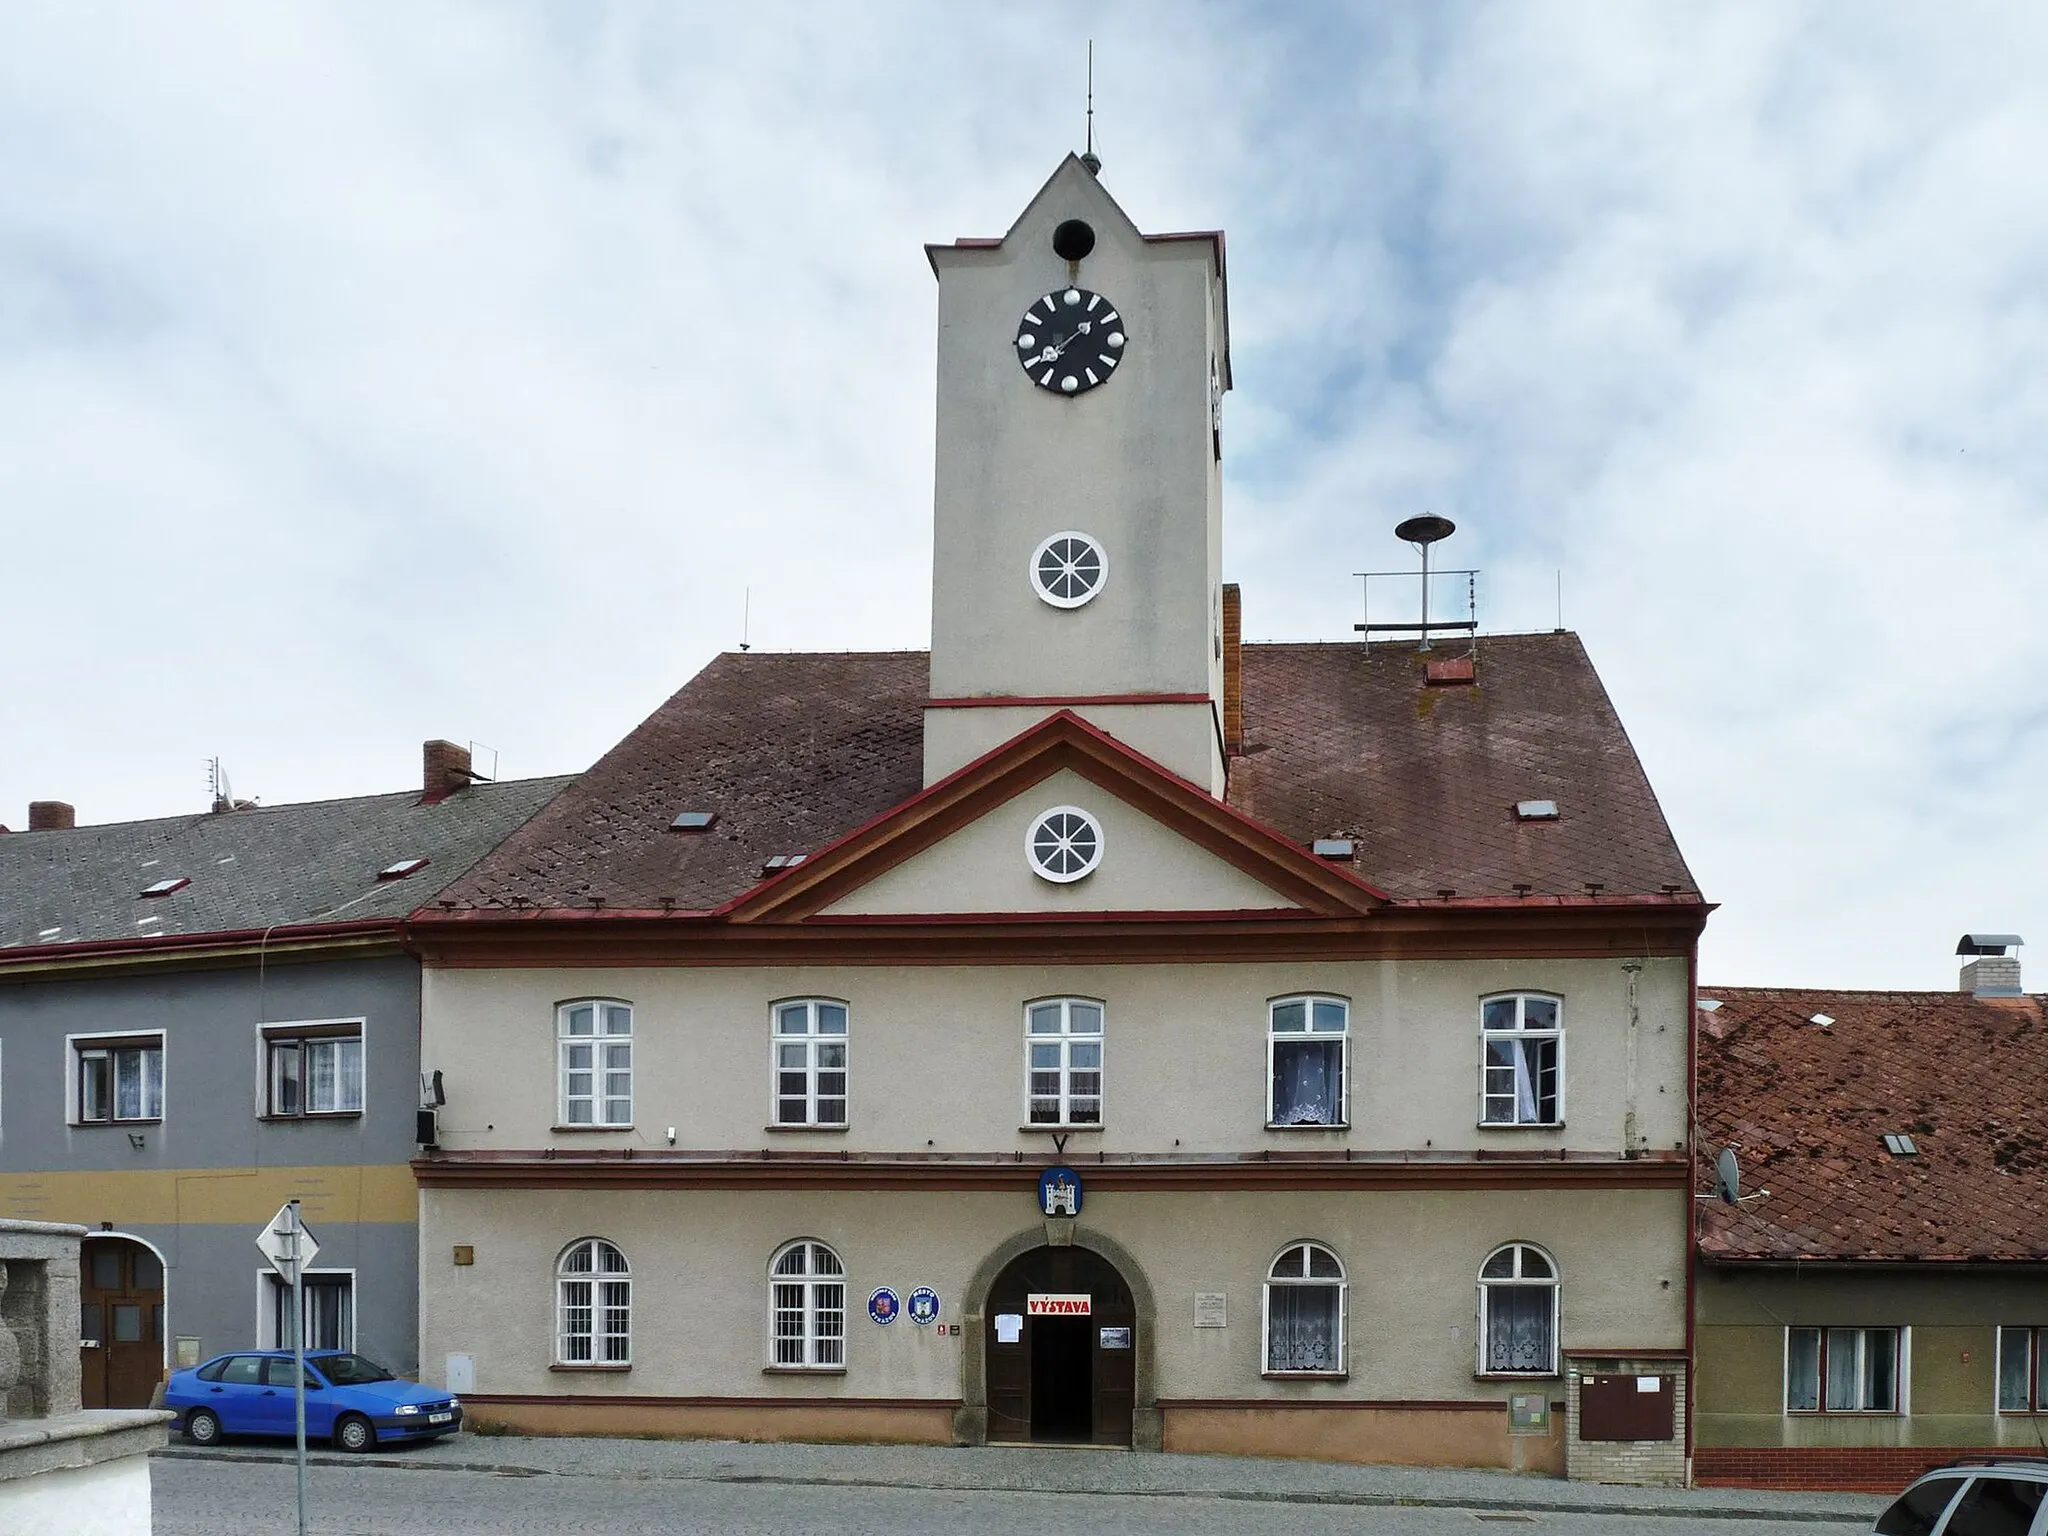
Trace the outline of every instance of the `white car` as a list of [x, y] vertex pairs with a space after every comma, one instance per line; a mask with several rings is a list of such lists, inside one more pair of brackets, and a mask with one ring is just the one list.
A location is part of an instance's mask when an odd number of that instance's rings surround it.
[[2013, 1457], [1967, 1458], [1929, 1472], [1913, 1483], [1880, 1515], [1872, 1530], [1876, 1536], [2048, 1536], [2048, 1457]]

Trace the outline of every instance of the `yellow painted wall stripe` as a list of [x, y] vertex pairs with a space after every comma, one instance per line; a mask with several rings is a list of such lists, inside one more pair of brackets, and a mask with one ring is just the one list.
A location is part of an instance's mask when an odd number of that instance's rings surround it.
[[0, 1214], [13, 1218], [98, 1225], [261, 1224], [288, 1199], [300, 1198], [305, 1221], [316, 1230], [322, 1220], [337, 1222], [416, 1223], [418, 1190], [408, 1164], [372, 1166], [278, 1167], [0, 1173]]

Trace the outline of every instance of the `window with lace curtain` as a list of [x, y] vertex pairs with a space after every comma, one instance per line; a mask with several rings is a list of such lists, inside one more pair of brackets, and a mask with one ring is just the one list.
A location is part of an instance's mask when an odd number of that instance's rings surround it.
[[1555, 1263], [1541, 1249], [1527, 1243], [1510, 1243], [1495, 1250], [1484, 1263], [1478, 1277], [1480, 1342], [1479, 1371], [1485, 1375], [1557, 1376], [1558, 1372], [1558, 1278]]
[[1517, 992], [1481, 1000], [1482, 1048], [1482, 1124], [1490, 1126], [1556, 1126], [1562, 1124], [1562, 1052], [1561, 1000], [1553, 996]]
[[1342, 1263], [1330, 1249], [1314, 1242], [1301, 1242], [1285, 1248], [1270, 1268], [1264, 1295], [1264, 1369], [1266, 1374], [1342, 1375], [1345, 1371], [1345, 1304], [1347, 1287]]
[[1295, 996], [1275, 999], [1269, 1005], [1268, 1125], [1275, 1128], [1342, 1127], [1346, 1122], [1345, 1084], [1348, 1044], [1348, 1003], [1339, 997]]

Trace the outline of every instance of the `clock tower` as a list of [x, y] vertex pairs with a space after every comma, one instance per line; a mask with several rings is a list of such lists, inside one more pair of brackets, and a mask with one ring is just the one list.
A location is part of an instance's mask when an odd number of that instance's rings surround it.
[[1060, 708], [1071, 708], [1109, 734], [1218, 796], [1223, 792], [1219, 400], [1230, 383], [1222, 235], [1140, 233], [1079, 157], [1069, 156], [1002, 239], [928, 246], [939, 289], [931, 701], [925, 713], [925, 781], [931, 784]]

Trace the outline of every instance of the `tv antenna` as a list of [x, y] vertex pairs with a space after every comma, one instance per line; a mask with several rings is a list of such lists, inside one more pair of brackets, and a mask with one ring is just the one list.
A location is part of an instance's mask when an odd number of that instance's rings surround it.
[[1087, 44], [1087, 76], [1084, 151], [1080, 159], [1091, 174], [1099, 174], [1102, 162], [1093, 147], [1092, 64], [1093, 42], [1091, 38]]
[[1394, 529], [1396, 536], [1416, 547], [1421, 555], [1421, 622], [1374, 623], [1370, 621], [1370, 582], [1374, 579], [1411, 579], [1411, 572], [1358, 572], [1365, 584], [1366, 620], [1353, 628], [1368, 635], [1379, 632], [1419, 633], [1418, 651], [1432, 650], [1431, 635], [1438, 631], [1461, 631], [1469, 635], [1476, 634], [1476, 569], [1438, 570], [1436, 576], [1461, 575], [1467, 578], [1467, 618], [1433, 621], [1429, 618], [1431, 582], [1430, 547], [1455, 533], [1455, 525], [1450, 519], [1431, 513], [1405, 519]]
[[750, 618], [750, 606], [751, 588], [748, 586], [743, 589], [743, 611], [742, 636], [739, 645], [739, 650], [744, 653], [750, 650], [749, 636]]

